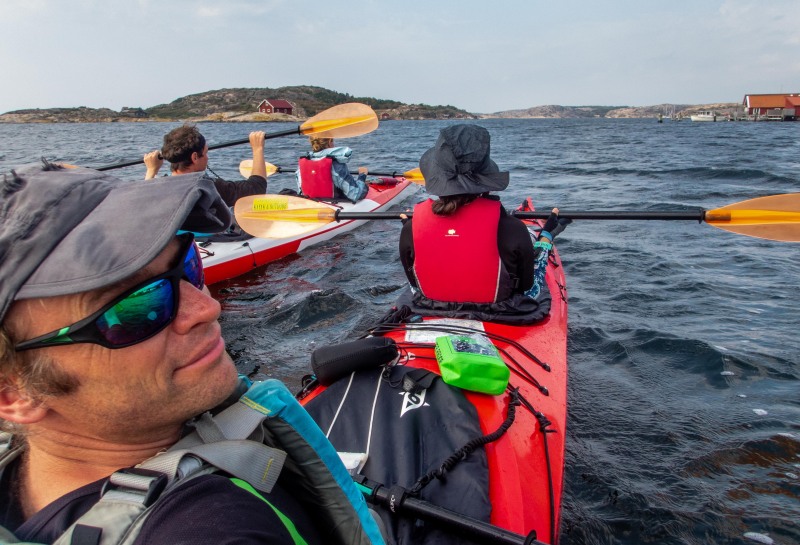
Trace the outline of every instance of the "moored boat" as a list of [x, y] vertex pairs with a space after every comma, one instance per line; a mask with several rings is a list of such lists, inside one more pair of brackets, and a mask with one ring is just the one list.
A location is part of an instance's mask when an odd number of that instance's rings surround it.
[[[387, 510], [381, 512], [393, 539], [400, 543], [463, 543], [524, 543], [525, 536], [552, 544], [558, 541], [566, 429], [567, 337], [567, 291], [558, 253], [554, 248], [547, 267], [546, 281], [549, 292], [549, 314], [535, 323], [522, 325], [448, 317], [408, 315], [402, 320], [384, 319], [371, 334], [394, 341], [398, 350], [398, 360], [382, 367], [343, 373], [337, 381], [317, 379], [309, 384], [299, 396], [338, 450], [355, 457], [353, 468], [375, 493], [374, 482], [383, 486], [402, 519], [393, 519]], [[511, 372], [508, 388], [499, 393], [481, 393], [460, 388], [427, 377], [426, 370], [436, 377], [443, 373], [442, 336], [489, 340]], [[418, 509], [403, 523], [400, 505], [406, 496], [436, 507]], [[445, 508], [452, 520], [444, 526], [439, 518], [425, 519], [426, 511]], [[473, 417], [480, 424], [476, 432], [463, 431]], [[490, 524], [497, 532], [476, 528], [475, 521]], [[450, 445], [435, 453], [432, 443]], [[465, 399], [464, 405], [442, 400]], [[454, 397], [437, 397], [437, 391]], [[448, 538], [455, 531], [461, 536]]]
[[[253, 269], [294, 253], [300, 252], [308, 247], [354, 229], [365, 222], [357, 221], [344, 221], [321, 225], [312, 231], [304, 230], [294, 234], [289, 228], [283, 238], [248, 238], [244, 240], [227, 241], [222, 237], [198, 238], [203, 260], [206, 284], [212, 284], [244, 274]], [[371, 184], [366, 197], [357, 203], [337, 202], [335, 206], [349, 212], [374, 212], [387, 209], [394, 204], [398, 204], [414, 192], [418, 186], [410, 181], [402, 178], [381, 178]]]
[[717, 122], [717, 114], [713, 111], [702, 111], [695, 114], [690, 115], [691, 121], [696, 122]]

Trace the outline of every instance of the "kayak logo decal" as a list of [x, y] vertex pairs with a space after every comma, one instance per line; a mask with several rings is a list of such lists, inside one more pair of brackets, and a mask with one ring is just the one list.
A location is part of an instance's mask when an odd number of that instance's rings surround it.
[[425, 400], [426, 389], [422, 389], [419, 393], [409, 392], [399, 392], [400, 395], [404, 396], [400, 417], [402, 418], [406, 412], [425, 406], [431, 406], [423, 400]]
[[452, 229], [448, 229], [446, 236], [451, 237], [458, 237], [459, 235], [457, 234], [455, 229], [451, 228]]

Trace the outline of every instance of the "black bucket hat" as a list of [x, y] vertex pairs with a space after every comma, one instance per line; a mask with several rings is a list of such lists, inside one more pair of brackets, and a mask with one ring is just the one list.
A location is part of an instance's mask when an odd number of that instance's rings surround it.
[[500, 171], [497, 165], [490, 157], [490, 134], [484, 127], [468, 124], [458, 124], [442, 129], [435, 145], [424, 153], [420, 160], [420, 168], [425, 180], [425, 186], [428, 193], [442, 197], [460, 194], [478, 194], [505, 189], [509, 183], [509, 173]]
[[14, 300], [72, 294], [110, 286], [138, 272], [157, 256], [180, 229], [203, 232], [217, 232], [229, 227], [231, 214], [210, 179], [202, 178], [202, 173], [163, 177], [151, 182], [121, 180], [104, 173], [85, 168], [66, 168], [46, 163], [21, 168], [0, 177], [0, 323]]

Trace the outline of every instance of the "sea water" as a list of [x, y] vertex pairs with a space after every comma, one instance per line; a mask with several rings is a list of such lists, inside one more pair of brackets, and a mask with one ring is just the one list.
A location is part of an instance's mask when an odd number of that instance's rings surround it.
[[[800, 543], [800, 320], [797, 297], [800, 280], [800, 244], [767, 241], [734, 234], [691, 221], [575, 221], [555, 241], [564, 263], [569, 293], [569, 408], [561, 544], [795, 543]], [[541, 210], [678, 210], [711, 209], [755, 197], [800, 191], [800, 123], [701, 123], [642, 120], [551, 120], [480, 120], [492, 134], [492, 158], [511, 175], [511, 186], [501, 194], [506, 207], [515, 207], [529, 195]], [[317, 346], [353, 339], [382, 316], [406, 283], [397, 254], [399, 222], [373, 221], [355, 231], [211, 288], [223, 305], [222, 325], [229, 349], [242, 373], [283, 379], [294, 389], [309, 369], [309, 353]], [[47, 157], [89, 167], [136, 158], [161, 145], [161, 137], [178, 123], [113, 123], [103, 124], [0, 125], [0, 170]], [[409, 170], [435, 141], [445, 121], [387, 121], [374, 133], [342, 142], [354, 148], [351, 167], [366, 166], [375, 172]], [[200, 124], [210, 144], [245, 138], [251, 130], [281, 131], [292, 124]], [[291, 169], [309, 146], [302, 136], [267, 140], [266, 160]], [[238, 179], [238, 162], [250, 156], [247, 145], [211, 151], [210, 166], [223, 177]], [[283, 174], [268, 179], [272, 190], [295, 186], [293, 175]], [[130, 167], [114, 173], [131, 180], [143, 177], [144, 167]], [[403, 205], [407, 208], [426, 196], [421, 191]]]

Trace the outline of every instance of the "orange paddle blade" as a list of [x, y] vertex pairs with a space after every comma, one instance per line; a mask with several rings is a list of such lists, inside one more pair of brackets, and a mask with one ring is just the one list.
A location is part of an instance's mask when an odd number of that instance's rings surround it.
[[748, 200], [705, 212], [704, 221], [709, 224], [724, 230], [758, 238], [780, 241], [800, 242], [800, 193], [791, 193], [757, 198]]
[[421, 185], [425, 185], [425, 180], [420, 168], [416, 168], [403, 173], [402, 175], [404, 178], [416, 184]]

